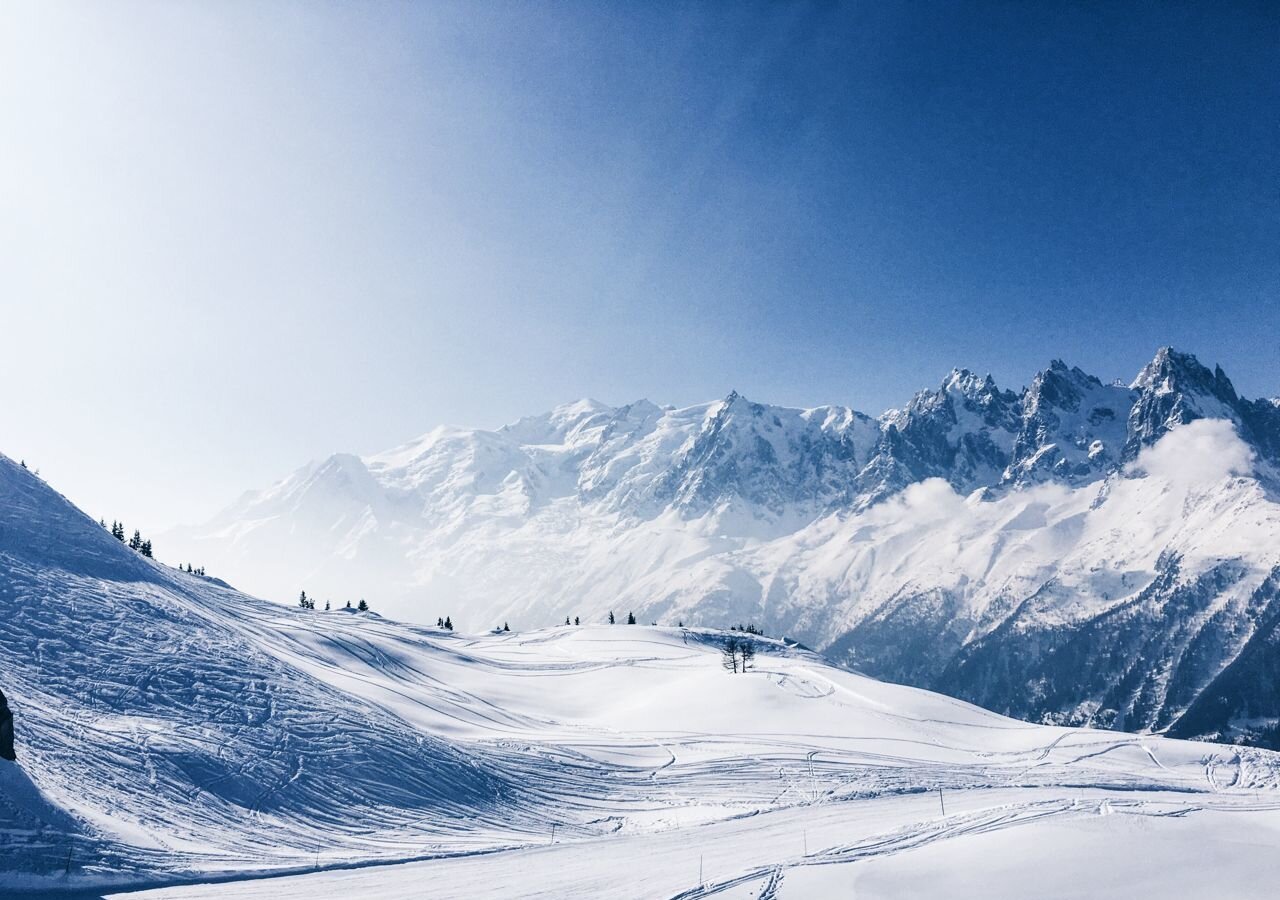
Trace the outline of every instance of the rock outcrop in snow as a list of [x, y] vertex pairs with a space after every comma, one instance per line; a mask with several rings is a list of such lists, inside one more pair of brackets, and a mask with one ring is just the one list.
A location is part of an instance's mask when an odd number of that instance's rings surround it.
[[[247, 495], [208, 524], [164, 535], [159, 552], [197, 561], [242, 587], [283, 601], [307, 591], [339, 602], [367, 595], [378, 610], [428, 623], [447, 613], [466, 627], [546, 625], [576, 615], [598, 622], [611, 610], [634, 610], [642, 621], [757, 622], [773, 633], [788, 633], [876, 676], [938, 689], [1022, 716], [1061, 722], [1114, 724], [1135, 730], [1189, 727], [1179, 720], [1251, 644], [1267, 647], [1271, 598], [1265, 584], [1280, 561], [1280, 405], [1240, 398], [1224, 373], [1167, 347], [1128, 385], [1110, 384], [1056, 360], [1019, 393], [999, 388], [990, 377], [959, 369], [897, 410], [872, 418], [847, 408], [787, 409], [749, 401], [736, 393], [714, 403], [677, 410], [641, 401], [617, 409], [585, 400], [492, 432], [442, 427], [396, 450], [363, 459], [343, 454], [304, 468], [273, 487]], [[1280, 713], [1263, 690], [1217, 718], [1197, 713], [1208, 734], [1259, 736]]]
[[11, 761], [16, 761], [16, 756], [14, 742], [14, 718], [4, 694], [0, 690], [0, 759]]

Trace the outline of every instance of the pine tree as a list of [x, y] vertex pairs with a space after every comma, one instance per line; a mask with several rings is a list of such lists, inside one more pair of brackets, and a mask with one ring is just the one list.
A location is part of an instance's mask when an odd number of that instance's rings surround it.
[[509, 626], [505, 621], [502, 630], [504, 632], [508, 632], [510, 631]]
[[27, 469], [28, 467], [26, 463], [25, 462], [25, 458], [20, 461], [21, 466], [23, 469]]
[[148, 539], [143, 541], [140, 547], [140, 551], [143, 556], [149, 558], [153, 558], [152, 545], [151, 541]]
[[444, 628], [451, 632], [454, 630], [454, 627], [450, 617], [446, 615], [444, 622]]
[[438, 617], [437, 626], [443, 628], [444, 622], [443, 618], [442, 617]]
[[330, 602], [327, 598], [325, 606], [325, 611], [330, 611]]
[[611, 625], [615, 624], [615, 618], [614, 614], [611, 610], [609, 613], [608, 620], [609, 624]]
[[361, 598], [358, 604], [357, 609], [360, 611], [369, 611], [369, 606], [364, 598]]
[[139, 531], [135, 529], [133, 536], [129, 541], [128, 546], [135, 551], [140, 550], [142, 543], [142, 539]]
[[755, 643], [749, 640], [743, 641], [740, 649], [741, 663], [741, 670], [744, 674], [753, 663], [755, 655]]
[[571, 624], [570, 619], [567, 615], [564, 624], [567, 626]]
[[576, 616], [574, 618], [574, 625], [576, 626], [580, 625], [580, 618]]
[[628, 615], [627, 625], [636, 625], [636, 620], [633, 613], [629, 612]]
[[345, 608], [347, 609], [351, 609], [351, 604], [349, 600], [346, 603]]
[[309, 602], [305, 590], [302, 590], [299, 597], [299, 608], [305, 609], [309, 608]]

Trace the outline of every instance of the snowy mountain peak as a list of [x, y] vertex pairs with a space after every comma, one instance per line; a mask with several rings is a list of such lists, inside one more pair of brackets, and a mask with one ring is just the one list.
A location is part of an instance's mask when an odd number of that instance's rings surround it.
[[498, 434], [506, 436], [521, 445], [551, 445], [581, 442], [584, 433], [593, 428], [601, 427], [618, 411], [614, 408], [589, 398], [556, 407], [547, 414], [525, 417], [498, 430]]
[[975, 399], [993, 395], [999, 392], [995, 382], [990, 373], [982, 376], [965, 368], [954, 369], [944, 380], [941, 388], [943, 392]]
[[836, 498], [847, 498], [857, 478], [858, 458], [854, 434], [854, 413], [814, 415], [812, 411], [753, 403], [734, 391], [723, 400], [708, 407], [700, 427], [679, 450], [672, 466], [655, 485], [653, 496], [657, 503], [674, 507], [686, 515], [699, 515], [738, 501], [771, 516], [781, 516], [788, 507], [797, 504], [820, 508]]

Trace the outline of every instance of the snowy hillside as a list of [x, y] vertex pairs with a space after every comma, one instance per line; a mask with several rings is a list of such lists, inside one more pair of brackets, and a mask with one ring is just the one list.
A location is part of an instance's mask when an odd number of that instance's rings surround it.
[[[772, 884], [773, 896], [822, 896], [802, 887], [818, 867], [829, 873], [898, 852], [1050, 822], [1087, 827], [1105, 812], [1158, 823], [1186, 816], [1181, 841], [1222, 825], [1275, 830], [1280, 800], [1280, 761], [1265, 751], [1020, 723], [934, 693], [879, 682], [829, 666], [808, 651], [760, 638], [754, 669], [737, 675], [722, 668], [724, 632], [638, 625], [557, 626], [526, 632], [467, 634], [395, 623], [373, 614], [282, 607], [142, 559], [31, 474], [0, 456], [0, 681], [16, 716], [18, 763], [0, 762], [0, 885], [6, 890], [242, 877], [268, 871], [334, 869], [300, 878], [183, 887], [175, 896], [420, 896], [425, 877], [442, 896], [672, 897], [700, 891], [740, 897]], [[1233, 871], [1251, 876], [1251, 856], [1241, 851]], [[388, 869], [367, 863], [429, 859]]]
[[642, 401], [618, 409], [585, 400], [492, 432], [442, 427], [400, 448], [364, 459], [338, 454], [244, 498], [206, 525], [161, 535], [157, 550], [165, 560], [196, 562], [249, 592], [289, 603], [302, 590], [343, 603], [366, 595], [380, 612], [428, 624], [447, 614], [468, 629], [509, 622], [524, 629], [633, 610], [641, 620], [719, 626], [748, 620], [816, 647], [872, 675], [943, 691], [1007, 713], [1043, 721], [1274, 741], [1270, 728], [1280, 717], [1280, 685], [1230, 675], [1269, 667], [1280, 610], [1270, 611], [1280, 577], [1279, 406], [1238, 397], [1227, 376], [1166, 348], [1128, 386], [1113, 385], [1056, 361], [1019, 394], [963, 369], [877, 420], [845, 408], [787, 409], [749, 402], [740, 396], [684, 410]]

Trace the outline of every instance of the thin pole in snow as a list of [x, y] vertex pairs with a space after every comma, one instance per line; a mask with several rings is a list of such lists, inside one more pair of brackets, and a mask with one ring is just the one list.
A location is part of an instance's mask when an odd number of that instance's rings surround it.
[[701, 890], [704, 884], [703, 871], [703, 855], [700, 854], [699, 861], [699, 889]]
[[942, 815], [944, 816], [946, 815], [945, 806], [945, 802], [943, 796], [943, 790], [939, 786], [938, 791]]
[[553, 823], [551, 829], [551, 843], [554, 844], [555, 842], [555, 834], [558, 823]]
[[73, 849], [74, 845], [69, 845], [68, 850], [65, 867], [65, 871], [68, 876], [69, 874], [71, 865]]
[[807, 829], [802, 831], [804, 843], [804, 856], [806, 857], [808, 856], [807, 843]]

